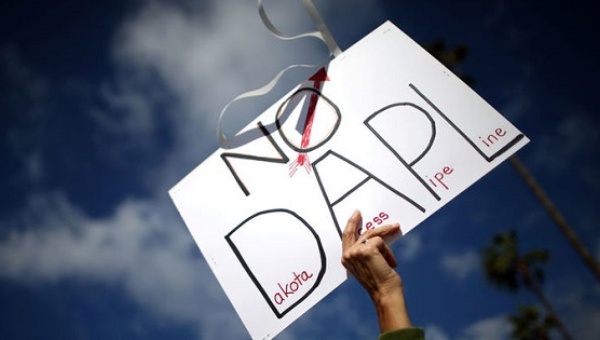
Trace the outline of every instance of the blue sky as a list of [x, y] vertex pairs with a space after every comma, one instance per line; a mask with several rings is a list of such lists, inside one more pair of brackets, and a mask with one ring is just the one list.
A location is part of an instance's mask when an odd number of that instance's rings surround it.
[[[190, 1], [63, 1], [57, 4], [41, 1], [3, 2], [0, 14], [0, 191], [0, 338], [57, 339], [184, 339], [247, 338], [246, 331], [205, 262], [168, 197], [167, 190], [217, 148], [216, 123], [219, 110], [236, 95], [264, 84], [283, 68], [294, 63], [320, 63], [326, 56], [326, 50], [317, 40], [283, 42], [270, 35], [260, 21], [254, 0]], [[596, 258], [600, 259], [600, 186], [598, 88], [600, 54], [591, 3], [551, 1], [536, 4], [519, 1], [406, 1], [314, 0], [341, 48], [345, 49], [388, 19], [417, 41], [427, 43], [442, 37], [449, 46], [468, 45], [470, 54], [461, 69], [475, 78], [474, 89], [532, 140], [518, 155], [541, 183]], [[509, 165], [503, 164], [392, 246], [398, 258], [413, 322], [426, 328], [429, 339], [504, 339], [511, 329], [504, 318], [522, 303], [535, 302], [525, 291], [513, 296], [486, 284], [479, 265], [479, 253], [494, 233], [512, 228], [519, 232], [523, 249], [546, 248], [551, 252], [544, 289], [576, 339], [600, 338], [600, 287]], [[286, 330], [278, 339], [336, 338], [361, 339], [374, 337], [378, 326], [369, 300], [355, 281], [348, 281]], [[296, 1], [266, 1], [267, 10], [281, 31], [300, 32], [312, 26]], [[234, 132], [306, 75], [289, 74], [271, 96], [247, 104], [226, 127]]]

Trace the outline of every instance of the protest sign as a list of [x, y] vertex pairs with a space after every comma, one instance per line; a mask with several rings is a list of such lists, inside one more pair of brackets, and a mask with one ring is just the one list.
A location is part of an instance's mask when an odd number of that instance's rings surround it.
[[528, 142], [526, 137], [460, 80], [390, 22], [386, 22], [275, 103], [233, 138], [226, 149], [219, 149], [170, 190], [170, 194], [193, 237], [252, 337], [258, 339], [272, 338], [344, 281], [348, 276], [341, 263], [341, 232], [355, 208], [361, 210], [364, 221], [362, 231], [388, 223], [399, 222], [404, 235]]

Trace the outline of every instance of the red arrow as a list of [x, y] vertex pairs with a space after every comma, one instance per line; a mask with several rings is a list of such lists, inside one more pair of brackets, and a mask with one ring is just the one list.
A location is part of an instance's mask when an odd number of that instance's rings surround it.
[[[308, 147], [310, 142], [310, 137], [316, 109], [316, 105], [319, 98], [318, 92], [321, 88], [323, 82], [329, 80], [326, 69], [322, 68], [307, 80], [309, 80], [314, 82], [313, 88], [317, 91], [312, 94], [310, 100], [306, 118], [304, 125], [303, 133], [301, 143], [301, 148], [304, 149]], [[310, 170], [310, 162], [307, 155], [301, 152], [296, 161], [292, 164], [290, 176], [293, 176], [299, 164], [306, 167], [308, 173]]]

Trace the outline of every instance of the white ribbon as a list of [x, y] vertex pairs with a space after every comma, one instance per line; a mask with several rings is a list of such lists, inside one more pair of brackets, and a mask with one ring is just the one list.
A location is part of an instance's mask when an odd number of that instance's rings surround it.
[[331, 55], [335, 57], [341, 54], [341, 50], [335, 41], [331, 33], [311, 0], [301, 0], [308, 12], [318, 30], [300, 34], [293, 36], [287, 36], [276, 28], [269, 19], [264, 9], [263, 0], [258, 0], [258, 4], [259, 14], [265, 26], [277, 37], [283, 40], [292, 40], [305, 37], [314, 37], [320, 39], [326, 44]]
[[[320, 39], [327, 45], [330, 55], [335, 57], [342, 53], [318, 11], [311, 0], [301, 0], [318, 30], [312, 31], [292, 36], [288, 36], [278, 30], [272, 23], [268, 17], [264, 9], [263, 0], [258, 0], [258, 6], [259, 14], [264, 24], [270, 32], [280, 39], [285, 40], [292, 40], [307, 37], [314, 37]], [[218, 118], [217, 129], [217, 133], [219, 141], [221, 147], [225, 148], [228, 143], [228, 139], [225, 135], [222, 129], [222, 121], [225, 113], [230, 106], [235, 102], [241, 99], [260, 96], [267, 94], [274, 88], [284, 73], [293, 68], [302, 67], [308, 67], [313, 68], [318, 65], [296, 64], [287, 67], [279, 72], [269, 83], [257, 89], [240, 94], [227, 104], [221, 111]]]
[[228, 144], [228, 139], [222, 130], [222, 121], [225, 113], [228, 108], [235, 102], [241, 99], [260, 96], [264, 95], [268, 93], [275, 87], [277, 83], [284, 74], [284, 73], [293, 68], [302, 67], [314, 68], [316, 65], [302, 64], [296, 64], [287, 67], [279, 72], [269, 83], [260, 88], [243, 93], [239, 95], [229, 102], [222, 110], [219, 116], [217, 130], [218, 128], [218, 135], [220, 146], [224, 148]]

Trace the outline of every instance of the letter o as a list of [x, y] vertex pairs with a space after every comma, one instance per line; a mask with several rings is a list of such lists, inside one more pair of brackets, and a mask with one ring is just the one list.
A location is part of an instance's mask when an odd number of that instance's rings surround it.
[[[296, 292], [298, 290], [299, 286], [297, 282], [296, 281], [292, 281], [294, 282], [291, 282], [289, 287], [292, 292]], [[294, 287], [295, 284], [295, 289]]]
[[[341, 119], [341, 114], [339, 108], [330, 100], [318, 91], [312, 88], [300, 88], [284, 101], [279, 108], [276, 114], [275, 123], [280, 134], [284, 142], [294, 151], [303, 153], [307, 153], [316, 149], [320, 147], [330, 140], [337, 131], [340, 125]], [[291, 142], [288, 138], [283, 131], [282, 126], [282, 114], [284, 109], [291, 100], [296, 96], [306, 91], [313, 92], [312, 96], [315, 94], [326, 101], [334, 110], [337, 117], [332, 129], [326, 137], [321, 141], [315, 145], [311, 147], [302, 148], [302, 146], [299, 147], [291, 143]]]

